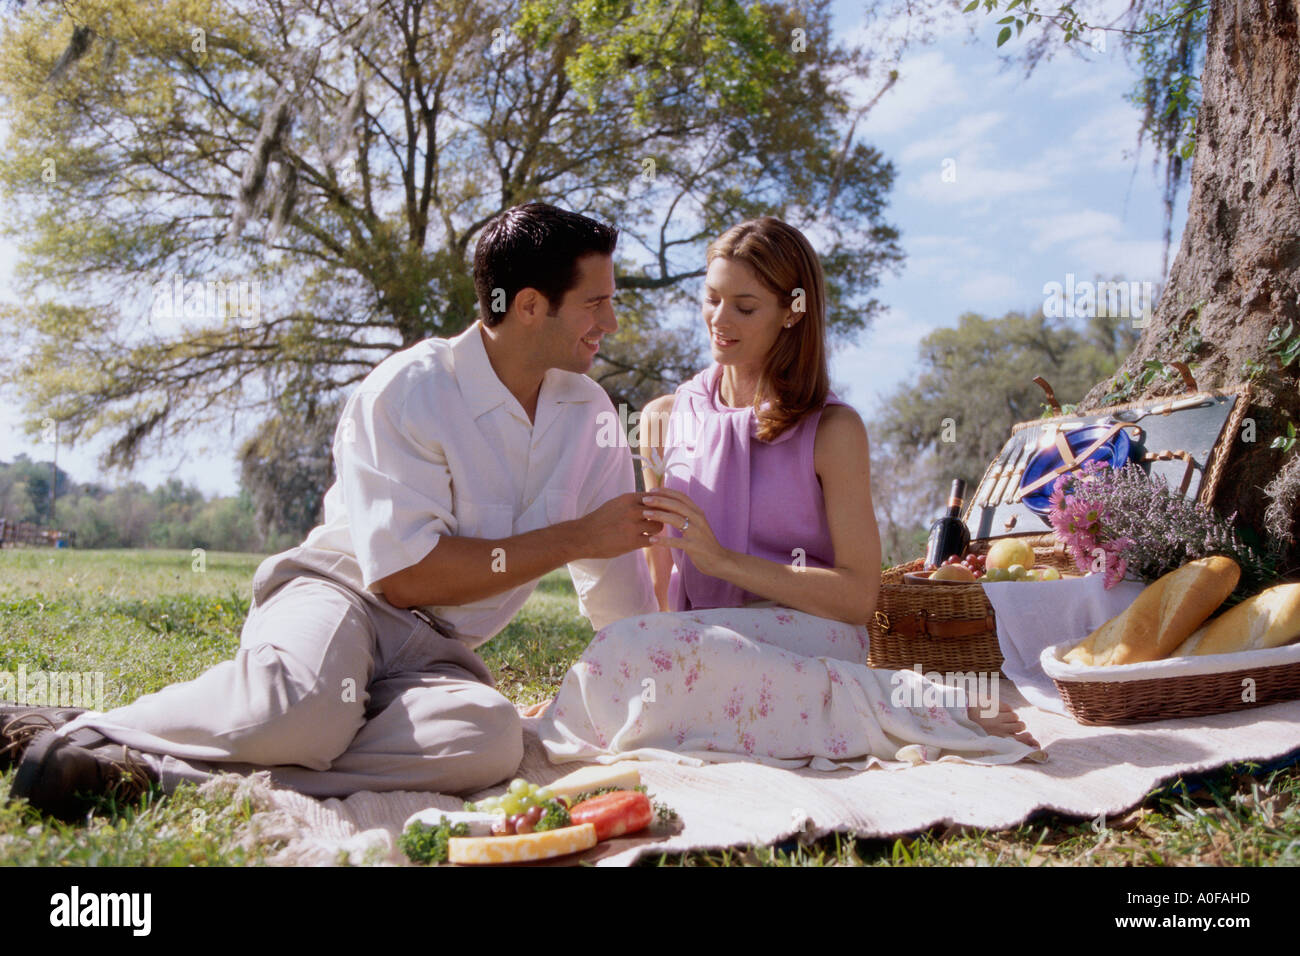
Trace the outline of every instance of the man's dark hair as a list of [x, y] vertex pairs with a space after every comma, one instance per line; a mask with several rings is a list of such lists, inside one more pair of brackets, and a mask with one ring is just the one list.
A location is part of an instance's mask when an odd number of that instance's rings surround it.
[[500, 323], [520, 289], [531, 287], [543, 294], [549, 302], [549, 314], [553, 314], [566, 293], [577, 284], [577, 259], [589, 254], [612, 256], [618, 237], [617, 229], [581, 215], [542, 202], [532, 202], [507, 209], [485, 226], [477, 242], [474, 259], [474, 282], [482, 321], [489, 327]]

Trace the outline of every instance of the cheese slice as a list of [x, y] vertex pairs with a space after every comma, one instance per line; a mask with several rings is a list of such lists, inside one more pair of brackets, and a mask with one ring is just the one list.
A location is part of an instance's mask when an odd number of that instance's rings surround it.
[[620, 765], [600, 765], [583, 767], [556, 781], [545, 786], [558, 797], [562, 796], [573, 799], [583, 793], [605, 788], [625, 789], [630, 790], [640, 785], [639, 771], [634, 767], [626, 764]]
[[595, 827], [589, 823], [547, 831], [494, 837], [451, 837], [448, 842], [448, 860], [460, 864], [503, 864], [527, 862], [546, 859], [583, 851], [595, 846], [597, 842]]

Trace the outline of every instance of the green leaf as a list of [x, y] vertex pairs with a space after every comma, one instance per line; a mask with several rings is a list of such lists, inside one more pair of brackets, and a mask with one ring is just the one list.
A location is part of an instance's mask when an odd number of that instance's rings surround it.
[[1016, 34], [1018, 38], [1021, 34], [1024, 27], [1024, 21], [1019, 19], [1015, 20], [1016, 29], [1017, 33]]
[[968, 13], [970, 12], [979, 6], [980, 0], [973, 0], [963, 9], [963, 13]]
[[996, 22], [999, 24], [1006, 24], [1014, 22], [1016, 19], [1014, 15], [1010, 15], [1003, 18]]
[[998, 37], [996, 46], [999, 47], [1003, 45], [1010, 37], [1012, 31], [1010, 26], [1008, 26], [1003, 28]]

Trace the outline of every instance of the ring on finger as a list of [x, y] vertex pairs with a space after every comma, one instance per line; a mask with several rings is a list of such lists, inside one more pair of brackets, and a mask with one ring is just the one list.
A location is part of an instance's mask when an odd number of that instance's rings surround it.
[[688, 529], [689, 525], [689, 517], [685, 518], [682, 526], [681, 531], [684, 532]]

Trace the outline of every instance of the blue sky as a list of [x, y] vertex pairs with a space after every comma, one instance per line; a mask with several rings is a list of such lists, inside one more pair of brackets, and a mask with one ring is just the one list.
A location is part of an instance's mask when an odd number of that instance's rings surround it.
[[[1159, 177], [1153, 173], [1149, 144], [1134, 161], [1139, 113], [1122, 98], [1134, 85], [1134, 75], [1112, 37], [1106, 53], [1090, 52], [1091, 63], [1062, 52], [1024, 79], [1023, 68], [1004, 67], [994, 47], [994, 17], [953, 15], [932, 44], [910, 50], [900, 64], [901, 79], [858, 127], [857, 138], [878, 147], [895, 165], [897, 176], [886, 217], [899, 230], [907, 260], [900, 276], [886, 276], [875, 295], [890, 308], [854, 345], [842, 347], [832, 356], [832, 383], [867, 420], [876, 416], [881, 397], [915, 374], [917, 344], [929, 331], [954, 324], [964, 310], [999, 316], [1010, 310], [1030, 311], [1042, 304], [1044, 283], [1115, 276], [1127, 281], [1160, 281], [1162, 213]], [[129, 476], [107, 476], [111, 484], [129, 477], [153, 486], [173, 475], [209, 494], [234, 494], [239, 483], [235, 450], [244, 435], [218, 429], [190, 436], [171, 458], [150, 459]], [[26, 440], [12, 394], [0, 406], [0, 459], [9, 460], [21, 451], [38, 460], [49, 460], [49, 448]], [[81, 482], [97, 477], [102, 441], [59, 450], [59, 464]], [[858, 3], [839, 3], [835, 25], [846, 41], [857, 35]], [[14, 299], [9, 279], [14, 249], [0, 244], [0, 300]], [[1185, 217], [1186, 186], [1178, 199], [1172, 252], [1176, 252]], [[944, 161], [951, 159], [956, 181], [943, 181]], [[872, 80], [860, 88], [864, 103], [876, 90]]]

